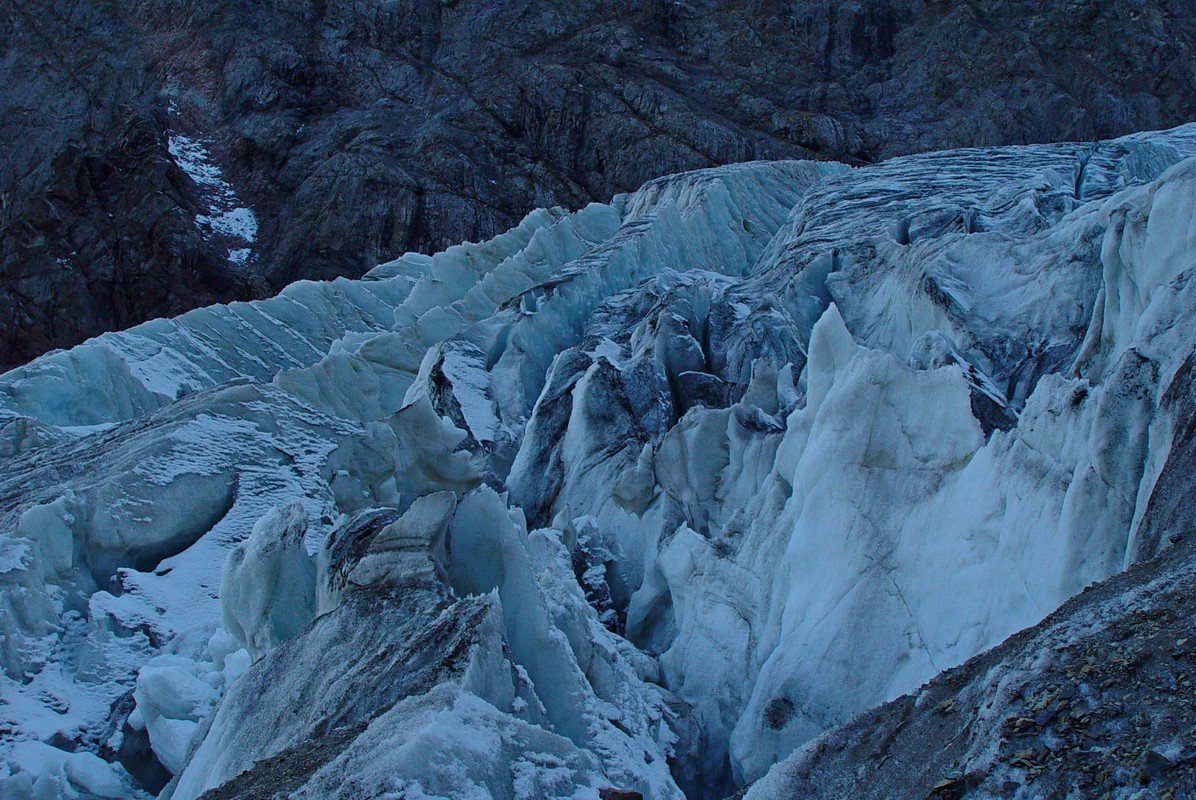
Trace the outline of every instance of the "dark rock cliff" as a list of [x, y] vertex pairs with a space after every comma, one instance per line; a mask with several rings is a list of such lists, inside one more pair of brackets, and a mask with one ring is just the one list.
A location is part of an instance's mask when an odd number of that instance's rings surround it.
[[[995, 0], [966, 2], [725, 0], [564, 2], [415, 0], [0, 0], [0, 368], [92, 335], [207, 303], [255, 296], [299, 278], [354, 275], [404, 250], [430, 250], [503, 231], [534, 205], [577, 205], [634, 188], [650, 177], [725, 162], [790, 157], [870, 161], [902, 153], [955, 146], [1098, 138], [1175, 124], [1196, 117], [1196, 23], [1185, 0], [1036, 2]], [[211, 228], [213, 187], [194, 180], [171, 153], [172, 135], [203, 143], [227, 190], [256, 215], [258, 228], [250, 249]]]

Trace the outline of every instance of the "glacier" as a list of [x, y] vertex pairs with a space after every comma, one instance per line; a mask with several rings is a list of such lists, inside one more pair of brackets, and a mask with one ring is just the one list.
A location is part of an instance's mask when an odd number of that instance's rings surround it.
[[383, 263], [358, 281], [298, 282], [271, 299], [203, 308], [51, 353], [0, 376], [0, 787], [3, 797], [284, 797], [721, 798], [758, 779], [809, 741], [1035, 624], [1085, 587], [1161, 553], [1174, 539], [1157, 485], [1191, 416], [1182, 400], [1196, 348], [1196, 124], [1109, 141], [963, 150], [902, 157], [863, 168], [823, 162], [753, 162], [664, 177], [606, 204], [537, 210], [496, 239]]

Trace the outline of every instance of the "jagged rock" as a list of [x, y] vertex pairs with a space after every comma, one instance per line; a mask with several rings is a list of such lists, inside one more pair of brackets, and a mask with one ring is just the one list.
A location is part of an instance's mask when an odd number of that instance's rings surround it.
[[643, 800], [643, 794], [633, 791], [607, 788], [600, 790], [599, 795], [600, 800]]
[[[1184, 0], [1147, 0], [1128, 7], [1090, 0], [1061, 5], [990, 0], [977, 4], [880, 0], [747, 3], [737, 0], [578, 3], [511, 0], [500, 3], [369, 0], [271, 2], [132, 0], [101, 4], [72, 0], [6, 0], [0, 79], [0, 365], [13, 365], [102, 332], [220, 300], [243, 299], [301, 278], [357, 277], [380, 260], [498, 234], [533, 207], [605, 201], [658, 175], [747, 160], [817, 156], [857, 163], [931, 149], [1106, 137], [1186, 122], [1196, 116], [1192, 16]], [[929, 217], [978, 230], [967, 209], [943, 208]], [[911, 217], [892, 226], [899, 240], [916, 240], [926, 219]]]

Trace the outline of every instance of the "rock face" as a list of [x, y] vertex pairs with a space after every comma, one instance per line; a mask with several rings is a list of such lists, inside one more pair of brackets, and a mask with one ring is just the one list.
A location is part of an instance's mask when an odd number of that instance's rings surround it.
[[235, 270], [223, 251], [206, 239], [196, 220], [206, 212], [200, 191], [166, 147], [166, 106], [158, 101], [155, 80], [138, 54], [137, 41], [122, 18], [112, 15], [112, 3], [19, 1], [4, 2], [0, 44], [5, 54], [0, 72], [0, 366], [18, 364], [53, 347], [69, 346], [97, 333], [222, 300], [250, 296], [264, 282]]
[[[494, 239], [386, 262], [359, 279], [295, 283], [271, 299], [206, 308], [105, 335], [0, 375], [0, 795], [17, 798], [113, 796], [236, 797], [722, 798], [743, 788], [788, 798], [816, 766], [834, 783], [869, 768], [869, 731], [829, 733], [850, 746], [835, 762], [809, 742], [1037, 624], [1091, 584], [1131, 570], [1030, 634], [941, 679], [972, 687], [924, 706], [909, 698], [873, 717], [909, 747], [953, 734], [947, 723], [979, 714], [972, 739], [945, 742], [906, 783], [915, 790], [1000, 792], [1054, 768], [1109, 767], [1101, 786], [1127, 780], [1128, 758], [1151, 779], [1189, 786], [1182, 699], [1138, 698], [1144, 688], [1188, 680], [1161, 655], [1144, 661], [1141, 686], [1088, 661], [1102, 640], [1131, 662], [1173, 635], [1183, 664], [1187, 605], [1166, 598], [1190, 573], [1196, 308], [1196, 124], [1108, 141], [936, 152], [859, 167], [824, 161], [753, 162], [664, 176], [611, 203], [536, 211]], [[1139, 702], [1172, 720], [1147, 744], [1101, 698]]]
[[860, 163], [904, 153], [952, 147], [1108, 137], [1196, 118], [1196, 24], [1184, 0], [1148, 0], [1126, 6], [1091, 0], [1073, 3], [866, 1], [858, 2], [527, 2], [300, 0], [295, 2], [4, 0], [0, 74], [0, 365], [13, 365], [95, 334], [212, 302], [256, 296], [300, 278], [356, 277], [378, 262], [411, 250], [431, 252], [465, 239], [485, 239], [509, 228], [533, 207], [605, 201], [658, 175], [753, 159], [822, 157]]

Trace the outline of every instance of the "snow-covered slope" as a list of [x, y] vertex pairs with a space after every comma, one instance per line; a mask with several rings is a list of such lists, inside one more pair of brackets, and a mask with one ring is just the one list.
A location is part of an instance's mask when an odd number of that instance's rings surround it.
[[1192, 421], [1176, 400], [1196, 338], [1196, 125], [1108, 142], [945, 152], [859, 168], [808, 162], [751, 163], [662, 178], [607, 205], [538, 211], [497, 239], [380, 265], [362, 280], [296, 284], [269, 301], [213, 307], [101, 337], [0, 376], [0, 763], [4, 796], [343, 797], [593, 797], [613, 788], [656, 797], [718, 797], [761, 775], [807, 740], [1035, 623], [1085, 586], [1165, 548], [1167, 532], [1143, 520], [1176, 430]]

